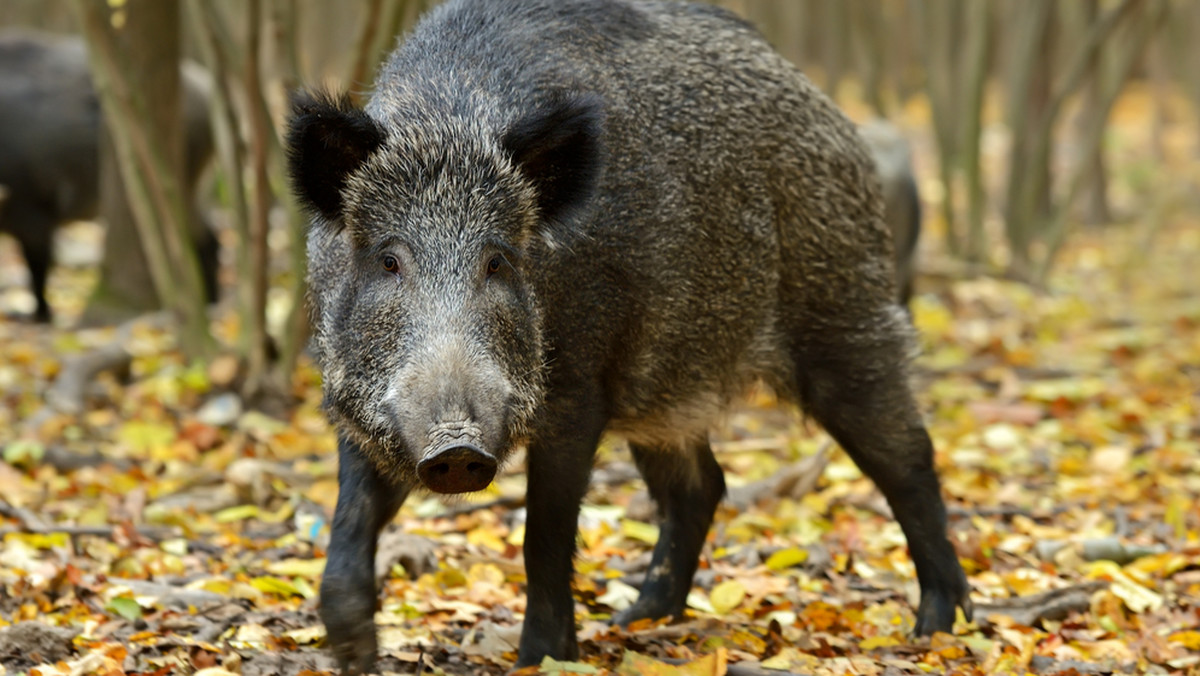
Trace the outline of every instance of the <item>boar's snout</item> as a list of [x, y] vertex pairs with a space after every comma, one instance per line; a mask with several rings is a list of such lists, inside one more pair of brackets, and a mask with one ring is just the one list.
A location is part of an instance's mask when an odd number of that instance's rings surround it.
[[451, 494], [478, 491], [487, 487], [495, 476], [497, 468], [497, 461], [493, 456], [470, 444], [458, 442], [441, 448], [425, 456], [419, 463], [417, 469], [419, 478], [426, 487], [434, 492]]

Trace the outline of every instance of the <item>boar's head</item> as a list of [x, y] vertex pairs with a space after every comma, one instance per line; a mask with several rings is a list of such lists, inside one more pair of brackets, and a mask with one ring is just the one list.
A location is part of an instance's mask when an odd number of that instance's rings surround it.
[[601, 105], [593, 95], [554, 95], [531, 112], [503, 125], [487, 124], [484, 117], [457, 114], [373, 115], [352, 106], [348, 100], [319, 93], [295, 96], [288, 134], [289, 171], [295, 192], [314, 218], [307, 247], [317, 355], [324, 375], [325, 407], [341, 433], [356, 441], [385, 474], [446, 494], [484, 489], [507, 456], [526, 439], [543, 396], [546, 354], [534, 280], [538, 272], [536, 253], [547, 249], [591, 198], [600, 168]]

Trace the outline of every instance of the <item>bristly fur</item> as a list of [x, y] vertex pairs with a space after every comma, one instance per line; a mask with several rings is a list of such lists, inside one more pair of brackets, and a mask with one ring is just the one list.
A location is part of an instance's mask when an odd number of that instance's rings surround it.
[[570, 218], [572, 209], [587, 203], [594, 192], [602, 167], [602, 147], [603, 101], [595, 94], [576, 95], [560, 93], [540, 109], [513, 124], [502, 137], [501, 146], [510, 153], [519, 170], [534, 186], [540, 218], [552, 225], [561, 225]]
[[293, 191], [312, 214], [335, 224], [340, 222], [343, 214], [342, 193], [349, 175], [366, 161], [384, 142], [387, 133], [362, 110], [354, 106], [347, 94], [336, 96], [324, 90], [298, 91], [292, 96], [291, 115], [286, 141], [289, 171]]

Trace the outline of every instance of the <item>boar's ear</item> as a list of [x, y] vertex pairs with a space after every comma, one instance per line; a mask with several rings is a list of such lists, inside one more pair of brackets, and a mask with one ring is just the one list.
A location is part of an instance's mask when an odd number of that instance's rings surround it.
[[537, 192], [537, 202], [541, 216], [545, 221], [560, 222], [575, 208], [585, 203], [592, 196], [601, 168], [601, 132], [603, 120], [603, 102], [597, 95], [562, 95], [540, 109], [519, 120], [508, 129], [501, 140], [502, 147], [509, 153], [521, 173], [532, 182]]
[[301, 92], [293, 95], [291, 116], [286, 137], [289, 174], [294, 192], [305, 206], [328, 221], [338, 223], [343, 211], [342, 192], [349, 176], [384, 142], [386, 135], [383, 129], [361, 109], [354, 107], [347, 95], [336, 97], [324, 92]]

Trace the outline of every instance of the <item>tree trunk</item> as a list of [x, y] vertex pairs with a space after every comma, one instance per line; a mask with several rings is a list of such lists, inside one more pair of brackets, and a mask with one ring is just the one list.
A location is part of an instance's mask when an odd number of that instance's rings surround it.
[[931, 111], [938, 157], [939, 177], [942, 185], [941, 206], [947, 246], [952, 256], [962, 255], [962, 245], [955, 212], [955, 169], [958, 163], [959, 129], [959, 97], [955, 96], [954, 82], [956, 78], [954, 43], [957, 23], [951, 10], [951, 4], [959, 0], [942, 1], [927, 0], [918, 5], [921, 32], [924, 38], [921, 50], [926, 73], [925, 84]]
[[849, 32], [847, 10], [843, 0], [823, 3], [822, 12], [824, 31], [822, 38], [822, 64], [825, 70], [825, 79], [824, 90], [832, 98], [836, 100], [838, 90], [845, 75], [847, 46]]
[[[1084, 166], [1082, 219], [1087, 225], [1098, 225], [1110, 222], [1112, 218], [1107, 189], [1108, 174], [1102, 145], [1091, 157], [1080, 155], [1077, 160]], [[1086, 85], [1083, 109], [1076, 118], [1074, 131], [1077, 147], [1086, 146], [1086, 135], [1089, 128], [1095, 124], [1095, 117], [1100, 114], [1107, 71], [1105, 54], [1100, 54], [1096, 66], [1096, 72]], [[1081, 14], [1080, 18], [1085, 24], [1083, 34], [1100, 16], [1099, 0], [1084, 0], [1080, 8]]]
[[883, 8], [877, 0], [858, 0], [849, 8], [853, 12], [849, 28], [859, 63], [860, 82], [863, 88], [863, 97], [871, 106], [875, 115], [888, 118], [888, 111], [885, 92], [886, 72], [885, 57], [890, 41], [890, 33], [885, 29], [881, 15]]
[[[1046, 64], [1037, 61], [1038, 54], [1045, 55], [1051, 43], [1043, 26], [1015, 32], [1019, 39], [1029, 39], [1017, 53], [1018, 64], [1010, 91], [1010, 117], [1014, 140], [1011, 158], [1006, 230], [1012, 252], [1009, 271], [1017, 278], [1033, 281], [1044, 279], [1061, 233], [1062, 208], [1056, 211], [1050, 202], [1052, 137], [1056, 124], [1067, 101], [1094, 73], [1100, 50], [1110, 45], [1109, 38], [1118, 27], [1143, 4], [1142, 0], [1122, 0], [1121, 4], [1106, 13], [1092, 24], [1082, 45], [1067, 54], [1063, 75], [1044, 101], [1037, 94], [1036, 71], [1046, 69]], [[1034, 1], [1033, 6], [1050, 15], [1058, 5]], [[1065, 204], [1069, 204], [1078, 192], [1073, 178]], [[1047, 243], [1040, 260], [1035, 260], [1035, 243]], [[1019, 18], [1037, 23], [1039, 15], [1028, 11]], [[1114, 101], [1119, 88], [1110, 92]], [[1118, 84], [1124, 81], [1125, 75], [1120, 75]]]
[[[1053, 123], [1046, 111], [1047, 99], [1038, 93], [1049, 80], [1048, 74], [1039, 75], [1040, 71], [1048, 69], [1048, 64], [1043, 63], [1049, 27], [1055, 12], [1054, 3], [1028, 0], [1012, 10], [1010, 34], [1014, 42], [1010, 48], [1010, 66], [1008, 86], [1008, 116], [1012, 139], [1010, 154], [1007, 203], [1005, 211], [1006, 233], [1011, 256], [1009, 268], [1016, 278], [1027, 279], [1032, 275], [1031, 246], [1033, 237], [1032, 222], [1037, 208], [1031, 205], [1037, 201], [1037, 195], [1046, 194], [1049, 188], [1048, 153], [1038, 153], [1038, 131], [1046, 131]], [[1038, 154], [1044, 155], [1039, 171]]]
[[[172, 171], [182, 178], [184, 171], [185, 131], [182, 122], [182, 94], [180, 72], [179, 4], [170, 0], [129, 0], [122, 9], [126, 23], [114, 34], [119, 48], [126, 56], [127, 76], [142, 91], [156, 93], [149, 101], [149, 118], [137, 121], [151, 129], [153, 136], [163, 141], [162, 152]], [[113, 323], [163, 307], [146, 258], [117, 158], [110, 129], [106, 127], [101, 136], [100, 153], [100, 217], [107, 225], [99, 282], [84, 313], [84, 323]], [[198, 241], [204, 226], [193, 211], [188, 209], [189, 231], [194, 233], [193, 241]], [[189, 182], [180, 179], [184, 199], [188, 205], [194, 203]]]
[[[1133, 73], [1165, 21], [1170, 6], [1168, 0], [1150, 0], [1146, 2], [1129, 3], [1127, 13], [1133, 15], [1124, 36], [1107, 40], [1106, 45], [1112, 57], [1113, 68], [1112, 77], [1107, 81], [1092, 124], [1083, 136], [1085, 156], [1099, 152], [1110, 113], [1125, 84]], [[1068, 229], [1067, 213], [1079, 195], [1084, 184], [1086, 167], [1076, 167], [1067, 178], [1065, 196], [1047, 217], [1042, 234], [1046, 244], [1046, 251], [1038, 266], [1036, 281], [1043, 282], [1048, 276], [1054, 261], [1065, 240]]]
[[982, 108], [988, 67], [990, 18], [987, 0], [968, 0], [965, 19], [966, 41], [966, 62], [960, 76], [959, 85], [965, 100], [961, 109], [962, 121], [960, 161], [966, 184], [968, 211], [965, 254], [968, 262], [975, 265], [986, 264], [984, 222], [986, 196], [984, 192], [980, 154], [982, 123]]

